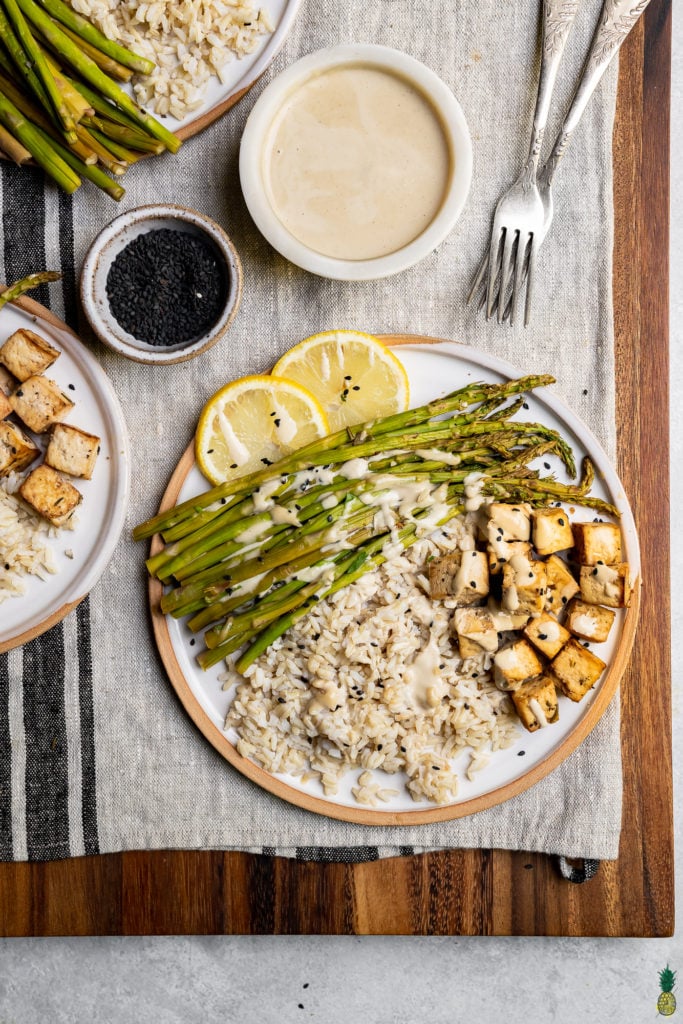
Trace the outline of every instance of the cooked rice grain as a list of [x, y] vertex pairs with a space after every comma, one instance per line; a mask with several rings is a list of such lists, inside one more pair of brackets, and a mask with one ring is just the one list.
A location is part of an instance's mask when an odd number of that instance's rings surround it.
[[[336, 795], [341, 777], [353, 768], [362, 770], [352, 792], [358, 802], [372, 807], [389, 800], [397, 791], [383, 788], [373, 770], [392, 775], [405, 772], [407, 790], [416, 801], [428, 800], [441, 805], [455, 800], [459, 782], [451, 760], [467, 749], [471, 754], [467, 777], [484, 768], [489, 753], [510, 745], [519, 735], [517, 719], [508, 697], [493, 685], [489, 672], [491, 655], [461, 662], [451, 634], [452, 601], [431, 602], [425, 594], [425, 566], [429, 558], [461, 546], [464, 550], [473, 546], [472, 536], [462, 521], [456, 521], [320, 604], [269, 648], [247, 671], [247, 680], [229, 667], [224, 685], [237, 687], [224, 726], [237, 730], [237, 750], [270, 772], [318, 778], [326, 796]], [[412, 663], [430, 647], [438, 654], [438, 676], [433, 686], [418, 686]]]
[[247, 0], [159, 0], [149, 3], [138, 0], [71, 0], [72, 9], [91, 19], [106, 36], [154, 62], [157, 66], [150, 76], [134, 76], [133, 85], [136, 101], [160, 116], [169, 115], [181, 119], [202, 105], [207, 85], [213, 76], [225, 82], [228, 65], [235, 57], [240, 58], [254, 52], [264, 35], [272, 33], [274, 27], [267, 11]]
[[7, 598], [22, 595], [25, 591], [25, 576], [34, 575], [44, 579], [58, 571], [48, 540], [57, 534], [56, 529], [35, 513], [24, 503], [14, 495], [25, 475], [12, 474], [0, 481], [0, 604]]

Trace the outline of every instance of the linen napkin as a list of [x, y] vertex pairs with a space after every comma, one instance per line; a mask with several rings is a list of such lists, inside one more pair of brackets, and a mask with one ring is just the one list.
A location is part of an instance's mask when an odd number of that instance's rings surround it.
[[[611, 274], [612, 232], [611, 136], [616, 92], [616, 67], [611, 68], [594, 98], [557, 177], [555, 222], [541, 254], [533, 322], [527, 330], [490, 324], [463, 303], [470, 279], [486, 245], [495, 201], [517, 174], [527, 150], [538, 72], [539, 0], [462, 0], [446, 5], [427, 0], [308, 0], [274, 66], [238, 106], [172, 156], [136, 165], [126, 177], [127, 194], [120, 208], [88, 184], [71, 200], [44, 183], [39, 172], [2, 165], [2, 279], [7, 281], [43, 267], [61, 268], [65, 279], [37, 296], [88, 338], [77, 308], [77, 276], [87, 247], [104, 224], [124, 208], [165, 200], [201, 209], [219, 221], [232, 237], [244, 261], [244, 299], [227, 339], [195, 361], [162, 368], [132, 363], [89, 341], [118, 392], [129, 427], [134, 460], [128, 523], [109, 567], [86, 601], [53, 631], [0, 659], [0, 856], [5, 859], [48, 859], [138, 848], [224, 848], [321, 859], [354, 860], [448, 847], [511, 848], [593, 858], [616, 858], [621, 820], [621, 774], [617, 699], [589, 737], [563, 765], [525, 794], [473, 817], [428, 826], [372, 827], [348, 824], [299, 810], [258, 789], [219, 757], [182, 711], [155, 651], [147, 608], [143, 547], [132, 542], [130, 528], [155, 512], [169, 477], [189, 441], [203, 403], [222, 383], [244, 374], [265, 371], [290, 345], [319, 330], [343, 325], [376, 332], [421, 333], [455, 339], [508, 359], [525, 371], [550, 372], [557, 377], [556, 391], [589, 423], [611, 456], [615, 453]], [[287, 263], [265, 243], [248, 216], [238, 182], [238, 145], [246, 118], [267, 81], [302, 55], [329, 44], [371, 41], [403, 49], [435, 70], [457, 95], [471, 128], [475, 172], [466, 211], [448, 239], [420, 265], [394, 278], [358, 284], [321, 280]], [[548, 143], [572, 92], [597, 18], [601, 0], [587, 0], [581, 6], [562, 68]]]

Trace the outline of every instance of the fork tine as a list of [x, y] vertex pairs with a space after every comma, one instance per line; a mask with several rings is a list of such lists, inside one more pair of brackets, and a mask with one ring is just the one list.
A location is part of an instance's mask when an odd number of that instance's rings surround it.
[[501, 263], [500, 284], [498, 295], [497, 312], [497, 318], [499, 324], [502, 321], [507, 299], [507, 295], [511, 274], [513, 248], [515, 240], [519, 238], [519, 232], [507, 228], [505, 231], [505, 239], [502, 259]]
[[486, 317], [488, 321], [491, 318], [495, 302], [495, 286], [500, 265], [500, 260], [502, 253], [502, 246], [505, 236], [505, 230], [504, 228], [495, 240], [492, 236], [490, 249], [489, 260], [488, 280], [486, 298]]
[[[489, 251], [487, 250], [479, 266], [469, 293], [467, 297], [466, 303], [469, 304], [475, 294], [479, 289], [485, 277], [489, 263]], [[479, 308], [481, 308], [482, 302]]]
[[530, 247], [528, 265], [528, 272], [526, 298], [524, 323], [525, 328], [529, 324], [531, 312], [533, 289], [535, 277], [535, 271], [538, 247], [533, 233], [530, 237]]
[[504, 319], [509, 318], [509, 323], [511, 327], [516, 320], [519, 300], [524, 284], [524, 274], [526, 258], [528, 246], [528, 235], [523, 238], [520, 233], [516, 256], [513, 291], [510, 303], [506, 309]]

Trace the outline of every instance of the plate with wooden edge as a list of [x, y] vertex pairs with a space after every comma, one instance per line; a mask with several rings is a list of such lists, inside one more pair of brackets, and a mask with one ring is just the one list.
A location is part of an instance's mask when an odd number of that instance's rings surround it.
[[[590, 646], [608, 666], [599, 681], [578, 704], [561, 697], [559, 723], [530, 734], [519, 725], [519, 736], [509, 747], [493, 752], [485, 769], [466, 777], [471, 755], [463, 751], [452, 761], [459, 778], [459, 793], [451, 803], [436, 805], [426, 800], [414, 801], [405, 788], [406, 776], [373, 771], [373, 777], [383, 788], [401, 790], [389, 803], [370, 808], [357, 804], [351, 791], [362, 769], [351, 769], [343, 776], [336, 796], [325, 796], [319, 781], [271, 773], [237, 753], [235, 731], [222, 728], [235, 690], [222, 690], [223, 664], [203, 672], [194, 659], [199, 643], [183, 621], [162, 614], [159, 603], [163, 590], [161, 582], [149, 579], [149, 597], [156, 642], [170, 679], [183, 706], [203, 735], [232, 766], [264, 789], [304, 809], [346, 821], [364, 824], [409, 825], [437, 822], [465, 816], [502, 803], [537, 783], [565, 760], [587, 736], [604, 713], [616, 691], [634, 641], [640, 601], [640, 553], [634, 519], [619, 478], [592, 431], [554, 394], [542, 389], [527, 396], [528, 407], [518, 418], [537, 421], [560, 431], [572, 447], [578, 464], [588, 454], [596, 470], [592, 494], [614, 504], [620, 512], [625, 560], [629, 563], [634, 588], [628, 609], [619, 609], [608, 642]], [[416, 406], [475, 381], [499, 382], [525, 375], [506, 361], [455, 343], [421, 336], [388, 336], [383, 339], [394, 347], [407, 372], [411, 387], [411, 406]], [[173, 473], [159, 509], [163, 511], [207, 489], [207, 482], [196, 466], [191, 444]], [[572, 521], [593, 521], [595, 511], [570, 505]], [[559, 481], [570, 479], [553, 456], [553, 471]], [[151, 553], [159, 551], [162, 545], [158, 535], [152, 539]]]
[[[73, 529], [60, 529], [56, 535], [48, 540], [58, 571], [44, 580], [34, 576], [22, 576], [26, 593], [0, 601], [0, 652], [5, 652], [26, 643], [58, 623], [87, 596], [108, 565], [123, 527], [129, 492], [130, 457], [127, 431], [119, 401], [105, 372], [78, 337], [56, 316], [34, 300], [25, 297], [5, 306], [0, 314], [0, 344], [21, 327], [43, 337], [62, 352], [46, 373], [76, 405], [65, 421], [101, 438], [100, 449], [91, 480], [73, 479], [73, 483], [84, 497], [76, 512], [77, 522]], [[27, 431], [43, 452], [48, 438]], [[40, 464], [40, 457], [27, 471]]]

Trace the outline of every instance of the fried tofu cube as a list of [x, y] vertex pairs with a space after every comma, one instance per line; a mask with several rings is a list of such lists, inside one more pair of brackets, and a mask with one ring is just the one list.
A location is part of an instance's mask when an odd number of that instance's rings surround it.
[[501, 573], [503, 569], [503, 565], [507, 563], [516, 555], [522, 555], [530, 559], [532, 548], [530, 541], [498, 541], [494, 545], [488, 544], [487, 551], [490, 575], [495, 575]]
[[34, 444], [21, 430], [18, 426], [10, 422], [2, 421], [0, 425], [0, 476], [6, 476], [13, 472], [19, 472], [24, 469], [34, 461], [40, 453], [39, 449]]
[[545, 563], [538, 561], [532, 561], [522, 556], [513, 557], [511, 562], [503, 566], [503, 574], [502, 591], [503, 607], [514, 612], [522, 612], [532, 615], [539, 614], [544, 608], [546, 599], [547, 577]]
[[94, 467], [100, 448], [100, 438], [71, 425], [57, 423], [53, 428], [44, 463], [55, 469], [71, 476], [87, 479], [91, 479]]
[[621, 531], [619, 526], [608, 522], [598, 523], [573, 523], [573, 530], [576, 561], [582, 565], [597, 565], [601, 563], [612, 565], [622, 562]]
[[522, 612], [511, 612], [501, 607], [499, 603], [489, 599], [488, 605], [488, 609], [495, 627], [498, 632], [520, 630], [526, 625], [530, 617], [528, 613]]
[[605, 663], [592, 652], [584, 647], [575, 638], [571, 638], [549, 665], [549, 669], [553, 676], [558, 682], [563, 693], [574, 702], [580, 701], [588, 690], [597, 682], [606, 667]]
[[489, 575], [486, 553], [474, 550], [456, 551], [437, 559], [429, 563], [430, 596], [437, 599], [452, 598], [461, 606], [476, 604], [489, 594]]
[[13, 410], [11, 405], [8, 399], [3, 392], [0, 391], [0, 420], [4, 420], [10, 415]]
[[557, 621], [555, 617], [544, 611], [538, 616], [531, 619], [524, 630], [524, 634], [531, 643], [543, 654], [550, 659], [556, 656], [570, 637], [569, 631]]
[[521, 722], [529, 732], [534, 732], [548, 724], [551, 724], [559, 720], [558, 698], [554, 681], [550, 676], [544, 676], [523, 684], [510, 695]]
[[488, 507], [487, 540], [491, 543], [495, 543], [498, 538], [508, 541], [529, 541], [531, 534], [531, 507], [527, 504], [523, 503], [515, 505], [497, 502], [493, 502]]
[[579, 586], [566, 563], [558, 555], [553, 555], [545, 561], [547, 582], [545, 608], [557, 615], [579, 591]]
[[9, 399], [13, 410], [29, 429], [37, 433], [43, 433], [53, 424], [65, 419], [75, 404], [62, 393], [55, 382], [43, 376], [38, 375], [26, 379]]
[[542, 670], [542, 664], [532, 646], [524, 638], [503, 646], [494, 656], [494, 682], [499, 689], [509, 691], [517, 690], [525, 682], [541, 674]]
[[490, 612], [484, 608], [461, 607], [454, 610], [453, 623], [457, 634], [460, 657], [464, 660], [468, 658], [478, 656], [485, 652], [494, 653], [497, 649], [499, 644], [497, 631]]
[[631, 589], [628, 563], [621, 563], [617, 565], [600, 564], [595, 566], [588, 566], [582, 565], [580, 569], [580, 584], [581, 598], [587, 603], [597, 605], [606, 605], [610, 607], [626, 607], [630, 601]]
[[17, 388], [19, 381], [0, 363], [0, 392], [7, 397]]
[[574, 543], [573, 530], [567, 514], [562, 508], [546, 508], [532, 510], [532, 538], [534, 547], [539, 554], [544, 556], [573, 547]]
[[65, 480], [51, 467], [41, 465], [31, 472], [19, 489], [20, 496], [41, 515], [55, 526], [61, 526], [69, 520], [82, 499], [82, 495], [72, 484]]
[[42, 373], [53, 364], [60, 354], [59, 350], [33, 332], [25, 329], [20, 329], [13, 333], [0, 349], [0, 361], [18, 380], [22, 382], [35, 375]]
[[577, 597], [572, 600], [567, 609], [566, 627], [573, 635], [585, 640], [601, 643], [606, 641], [608, 637], [615, 618], [615, 612], [607, 608], [587, 603]]

